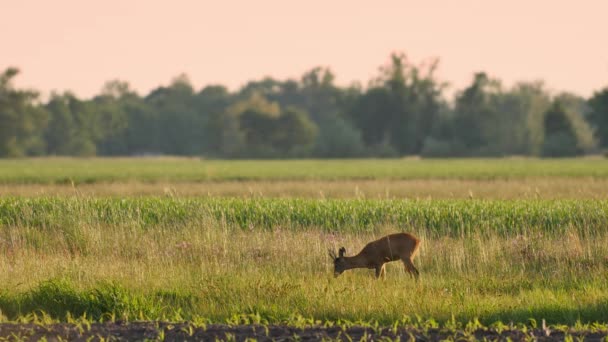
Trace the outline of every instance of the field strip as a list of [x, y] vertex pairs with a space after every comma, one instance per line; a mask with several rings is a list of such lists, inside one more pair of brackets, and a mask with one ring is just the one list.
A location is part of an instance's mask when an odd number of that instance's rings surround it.
[[556, 159], [513, 158], [495, 159], [430, 159], [408, 158], [397, 159], [295, 160], [207, 160], [191, 158], [31, 158], [0, 160], [0, 184], [65, 184], [70, 185], [135, 181], [154, 183], [163, 183], [226, 181], [272, 181], [305, 180], [309, 181], [350, 180], [382, 180], [457, 179], [480, 180], [542, 178], [550, 177], [608, 179], [608, 160], [603, 158]]
[[550, 177], [546, 178], [535, 178], [500, 180], [425, 179], [413, 180], [329, 180], [309, 181], [305, 180], [295, 181], [224, 181], [202, 182], [146, 182], [136, 181], [84, 184], [0, 184], [0, 196], [12, 196], [35, 197], [56, 195], [60, 196], [113, 197], [136, 196], [207, 197], [258, 197], [281, 198], [360, 198], [383, 199], [397, 198], [420, 199], [467, 199], [471, 198], [488, 199], [608, 199], [608, 179]]
[[522, 326], [518, 328], [511, 326], [479, 327], [474, 324], [460, 329], [431, 327], [423, 328], [412, 326], [406, 327], [397, 325], [392, 327], [350, 325], [344, 324], [296, 327], [287, 325], [233, 325], [211, 324], [195, 325], [187, 323], [153, 322], [119, 322], [76, 324], [24, 324], [4, 323], [0, 324], [0, 338], [38, 340], [45, 339], [82, 340], [94, 338], [101, 338], [116, 341], [149, 340], [182, 341], [194, 340], [221, 341], [244, 341], [248, 339], [254, 339], [258, 341], [325, 340], [350, 340], [354, 341], [391, 340], [407, 341], [412, 340], [431, 341], [483, 339], [492, 340], [548, 340], [583, 339], [587, 341], [600, 341], [608, 337], [608, 331], [599, 329], [588, 330], [580, 329], [575, 330], [562, 327], [558, 328], [551, 326], [535, 328]]

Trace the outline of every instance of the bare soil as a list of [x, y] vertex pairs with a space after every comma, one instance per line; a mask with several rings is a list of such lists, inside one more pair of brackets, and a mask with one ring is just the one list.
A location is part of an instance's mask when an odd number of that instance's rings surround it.
[[[403, 328], [395, 330], [388, 328], [351, 327], [343, 329], [339, 327], [315, 327], [299, 328], [281, 325], [262, 326], [258, 325], [208, 325], [204, 327], [196, 327], [187, 323], [147, 322], [108, 322], [106, 323], [94, 323], [90, 325], [60, 324], [52, 324], [48, 325], [5, 323], [0, 324], [0, 340], [19, 341], [36, 341], [44, 339], [48, 341], [133, 341], [154, 340], [177, 341], [244, 341], [249, 338], [259, 341], [316, 341], [323, 340], [356, 341], [364, 340], [371, 341], [400, 339], [402, 341], [425, 341], [486, 339], [492, 341], [506, 341], [508, 338], [513, 341], [533, 340], [540, 341], [563, 341], [567, 333], [545, 329], [532, 329], [525, 333], [519, 330], [504, 330], [500, 332], [492, 329], [480, 329], [471, 334], [466, 334], [461, 331], [450, 331], [443, 329], [430, 329], [426, 331]], [[582, 338], [586, 341], [603, 341], [608, 335], [608, 331], [594, 332], [582, 331], [567, 332], [576, 340]]]

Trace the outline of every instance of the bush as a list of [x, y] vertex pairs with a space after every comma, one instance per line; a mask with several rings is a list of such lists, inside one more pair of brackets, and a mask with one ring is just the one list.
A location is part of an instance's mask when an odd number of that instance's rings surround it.
[[439, 140], [432, 137], [427, 137], [424, 142], [421, 152], [421, 156], [426, 157], [447, 157], [454, 156], [458, 155], [454, 147], [455, 143], [443, 140]]

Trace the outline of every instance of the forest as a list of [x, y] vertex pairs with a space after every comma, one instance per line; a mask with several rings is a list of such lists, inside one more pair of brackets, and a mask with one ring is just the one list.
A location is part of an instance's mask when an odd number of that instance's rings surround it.
[[229, 159], [394, 157], [416, 155], [424, 157], [489, 157], [512, 156], [566, 157], [602, 153], [608, 146], [608, 87], [596, 91], [589, 99], [572, 93], [550, 91], [542, 81], [521, 81], [508, 88], [487, 72], [474, 72], [469, 86], [455, 91], [453, 98], [447, 98], [448, 83], [437, 78], [438, 58], [414, 64], [404, 53], [393, 53], [367, 84], [336, 85], [334, 73], [327, 67], [314, 67], [297, 79], [278, 80], [270, 77], [250, 81], [234, 92], [221, 85], [210, 85], [195, 90], [186, 74], [178, 75], [166, 86], [160, 86], [141, 96], [124, 80], [110, 80], [91, 99], [82, 99], [70, 92], [55, 92], [44, 100], [36, 90], [19, 88], [13, 85], [20, 69], [11, 66], [0, 73], [0, 157], [10, 158], [32, 156], [122, 156], [171, 155]]

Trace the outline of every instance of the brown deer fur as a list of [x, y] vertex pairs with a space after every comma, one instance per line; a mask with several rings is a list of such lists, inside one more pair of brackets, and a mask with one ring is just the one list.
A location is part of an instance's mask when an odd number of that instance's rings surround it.
[[357, 268], [364, 268], [375, 269], [376, 278], [385, 277], [385, 263], [400, 260], [403, 262], [406, 271], [417, 280], [419, 276], [419, 273], [412, 261], [416, 254], [420, 244], [420, 240], [411, 234], [405, 233], [397, 233], [388, 235], [367, 244], [357, 255], [349, 257], [345, 256], [346, 251], [344, 247], [340, 248], [338, 257], [334, 251], [330, 250], [329, 254], [334, 260], [334, 276], [336, 277], [346, 270]]

